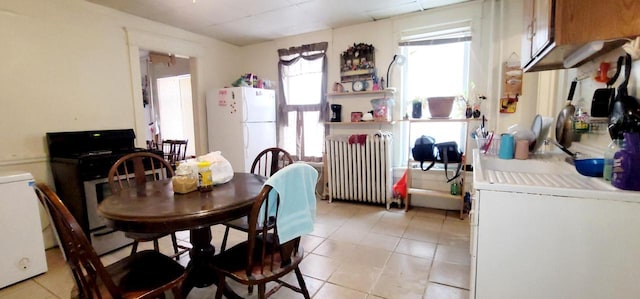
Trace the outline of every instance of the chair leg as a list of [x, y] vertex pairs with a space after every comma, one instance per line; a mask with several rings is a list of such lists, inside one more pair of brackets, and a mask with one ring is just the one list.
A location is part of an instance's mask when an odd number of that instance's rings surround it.
[[159, 243], [158, 239], [154, 239], [153, 242], [154, 250], [159, 252], [160, 251], [159, 248]]
[[217, 288], [215, 296], [215, 299], [222, 299], [222, 297], [225, 287], [225, 276], [220, 273], [218, 273], [218, 277], [219, 277], [218, 281]]
[[227, 225], [225, 231], [223, 238], [220, 250], [220, 252], [224, 252], [226, 248], [226, 245], [229, 232], [230, 229]]
[[137, 252], [138, 242], [137, 240], [134, 240], [133, 245], [132, 243], [131, 255], [135, 254]]
[[307, 288], [302, 274], [299, 268], [300, 267], [295, 267], [295, 272], [300, 288], [305, 299], [310, 299], [310, 295]]
[[175, 257], [176, 260], [178, 260], [180, 259], [179, 250], [177, 242], [177, 238], [175, 234], [176, 233], [171, 233], [172, 244], [173, 246]]
[[264, 299], [267, 297], [265, 296], [266, 290], [266, 285], [265, 283], [262, 283], [258, 284], [258, 298], [260, 299]]
[[183, 297], [181, 292], [180, 287], [176, 286], [177, 287], [172, 288], [172, 292], [174, 299], [182, 299], [185, 297]]

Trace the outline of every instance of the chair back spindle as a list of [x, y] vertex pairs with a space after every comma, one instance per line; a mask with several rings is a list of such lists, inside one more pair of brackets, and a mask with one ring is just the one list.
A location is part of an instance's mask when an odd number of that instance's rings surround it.
[[162, 143], [162, 150], [164, 154], [165, 158], [172, 166], [175, 169], [178, 161], [186, 160], [186, 156], [188, 140], [164, 140]]
[[117, 160], [111, 168], [108, 175], [109, 184], [111, 188], [112, 192], [118, 192], [123, 189], [130, 188], [136, 186], [143, 186], [150, 179], [154, 181], [173, 177], [174, 171], [170, 163], [165, 160], [161, 157], [155, 154], [147, 152], [139, 152], [126, 155]]
[[267, 148], [257, 155], [252, 164], [251, 169], [251, 173], [258, 174], [264, 176], [269, 177], [275, 173], [280, 169], [294, 162], [292, 158], [288, 152], [283, 149], [275, 147]]

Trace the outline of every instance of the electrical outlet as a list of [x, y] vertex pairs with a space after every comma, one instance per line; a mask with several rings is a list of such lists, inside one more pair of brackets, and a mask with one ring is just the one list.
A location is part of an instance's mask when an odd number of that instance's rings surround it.
[[639, 36], [635, 38], [635, 40], [627, 42], [626, 44], [621, 47], [633, 58], [631, 59], [635, 60], [640, 59], [640, 36]]

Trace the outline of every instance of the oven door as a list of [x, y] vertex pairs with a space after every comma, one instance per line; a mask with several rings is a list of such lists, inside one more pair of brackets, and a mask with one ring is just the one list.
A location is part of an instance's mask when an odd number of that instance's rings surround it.
[[105, 198], [112, 194], [108, 182], [106, 178], [89, 181], [84, 181], [84, 185], [89, 228], [90, 240], [97, 253], [101, 255], [131, 244], [133, 240], [129, 238], [125, 237], [124, 233], [120, 231], [116, 231], [106, 225], [106, 221], [100, 216], [97, 210], [99, 203]]

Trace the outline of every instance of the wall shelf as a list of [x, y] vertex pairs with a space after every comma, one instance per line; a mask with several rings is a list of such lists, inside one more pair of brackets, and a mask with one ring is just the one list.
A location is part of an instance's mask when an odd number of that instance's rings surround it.
[[[417, 195], [431, 197], [436, 197], [456, 200], [460, 201], [459, 218], [464, 219], [464, 204], [466, 173], [466, 152], [469, 148], [469, 140], [470, 124], [475, 122], [482, 121], [482, 118], [457, 119], [443, 118], [426, 118], [424, 119], [413, 119], [401, 120], [409, 123], [409, 131], [407, 135], [409, 138], [411, 135], [411, 124], [420, 123], [443, 123], [441, 122], [461, 123], [465, 124], [464, 128], [465, 134], [464, 145], [465, 153], [463, 153], [461, 162], [463, 167], [460, 171], [460, 176], [456, 180], [460, 185], [459, 194], [453, 195], [449, 192], [412, 187], [412, 170], [421, 168], [414, 168], [413, 165], [421, 163], [412, 159], [411, 147], [414, 145], [411, 141], [408, 142], [409, 146], [409, 154], [407, 162], [407, 198], [404, 199], [404, 203], [405, 211], [408, 211], [411, 203], [411, 195]], [[448, 170], [453, 170], [458, 167], [451, 166]], [[441, 164], [443, 163], [437, 162], [435, 164]], [[454, 165], [459, 163], [450, 163]]]
[[370, 90], [372, 91], [352, 92], [332, 93], [328, 93], [327, 95], [328, 97], [345, 96], [368, 95], [375, 95], [392, 94], [395, 92], [391, 90], [380, 90], [376, 91]]
[[391, 125], [395, 124], [395, 121], [362, 121], [360, 122], [325, 122], [326, 125], [336, 125], [355, 126], [378, 125]]
[[460, 199], [460, 195], [453, 195], [447, 192], [443, 191], [432, 190], [416, 188], [408, 188], [406, 193], [410, 194], [426, 196], [445, 198], [451, 199], [458, 200]]
[[352, 113], [357, 112], [364, 114], [375, 109], [372, 104], [372, 101], [382, 98], [389, 101], [393, 101], [392, 96], [395, 91], [392, 89], [388, 89], [384, 90], [370, 90], [358, 92], [348, 92], [328, 93], [326, 94], [329, 104], [335, 104], [342, 105], [342, 113], [341, 118], [342, 122], [325, 122], [325, 124], [332, 125], [338, 124], [346, 126], [358, 126], [385, 125], [392, 124], [394, 123], [391, 116], [391, 108], [389, 105], [388, 110], [383, 111], [387, 113], [385, 117], [381, 117], [382, 113], [376, 117], [376, 112], [380, 112], [377, 110], [375, 111], [373, 121], [355, 122], [351, 122], [350, 120], [355, 119]]
[[434, 122], [465, 122], [469, 123], [470, 122], [480, 121], [483, 119], [479, 118], [460, 119], [442, 118], [426, 118], [422, 119], [411, 119], [401, 120], [404, 121], [408, 121], [412, 123], [420, 123], [425, 122], [423, 123]]

